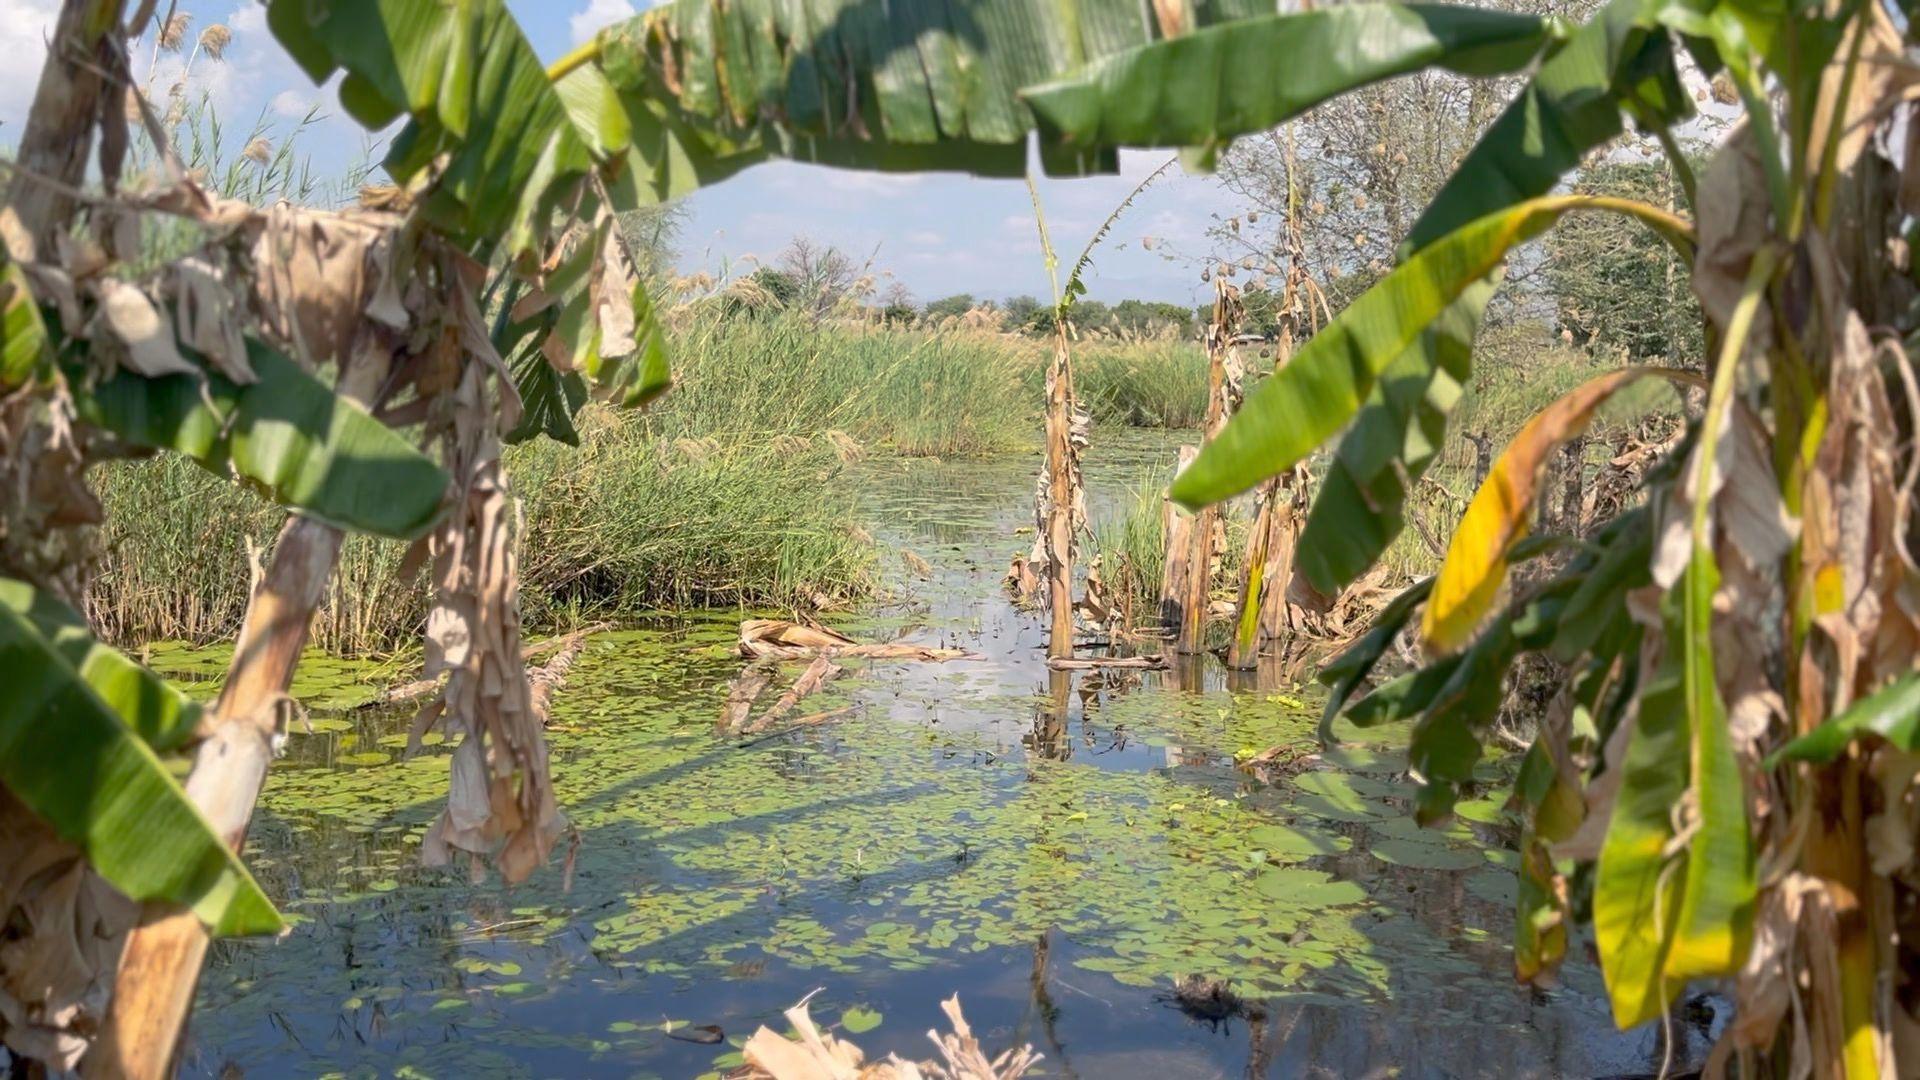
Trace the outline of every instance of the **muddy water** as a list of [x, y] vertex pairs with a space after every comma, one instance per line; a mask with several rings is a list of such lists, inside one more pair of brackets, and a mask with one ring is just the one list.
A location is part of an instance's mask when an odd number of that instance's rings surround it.
[[[203, 983], [186, 1067], [195, 1076], [700, 1076], [738, 1064], [737, 1043], [811, 991], [814, 1017], [850, 1030], [870, 1053], [926, 1054], [940, 999], [957, 991], [985, 1043], [1034, 1043], [1046, 1075], [1094, 1078], [1255, 1076], [1576, 1077], [1652, 1075], [1660, 1065], [1655, 1031], [1612, 1032], [1591, 965], [1570, 964], [1563, 987], [1547, 994], [1515, 988], [1508, 975], [1513, 826], [1500, 809], [1507, 773], [1495, 762], [1451, 829], [1418, 831], [1405, 816], [1404, 731], [1359, 732], [1340, 750], [1312, 759], [1315, 696], [1283, 662], [1232, 684], [1210, 660], [1166, 675], [1048, 677], [1039, 622], [1009, 606], [996, 585], [1023, 521], [1034, 462], [873, 462], [861, 477], [876, 537], [927, 560], [931, 576], [894, 575], [895, 602], [845, 624], [858, 635], [974, 648], [982, 662], [857, 665], [813, 707], [855, 706], [844, 720], [746, 746], [715, 734], [739, 612], [664, 619], [593, 640], [556, 705], [553, 750], [563, 803], [581, 836], [570, 893], [555, 872], [514, 890], [416, 866], [419, 838], [439, 809], [448, 765], [443, 746], [401, 761], [405, 716], [353, 707], [402, 673], [331, 662], [309, 665], [298, 690], [317, 718], [272, 773], [250, 845], [253, 865], [296, 924], [283, 941], [221, 943]], [[1166, 466], [1169, 443], [1136, 435], [1097, 449], [1088, 462], [1094, 507], [1109, 507]], [[1235, 758], [1281, 744], [1297, 747], [1304, 767], [1261, 779], [1234, 767]], [[220, 656], [159, 647], [153, 661], [188, 680], [218, 671]], [[1683, 1022], [1678, 1059], [1697, 1059], [1702, 1032]], [[1229, 993], [1180, 994], [1207, 979]]]

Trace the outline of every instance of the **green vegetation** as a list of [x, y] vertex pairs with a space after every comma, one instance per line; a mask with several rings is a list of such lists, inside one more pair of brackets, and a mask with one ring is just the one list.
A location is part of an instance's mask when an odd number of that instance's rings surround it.
[[1074, 357], [1075, 391], [1081, 406], [1091, 412], [1097, 422], [1146, 427], [1197, 428], [1204, 421], [1207, 395], [1207, 358], [1197, 343], [1181, 339], [1161, 338], [1129, 342], [1095, 341], [1077, 350]]
[[[540, 438], [507, 449], [508, 472], [526, 505], [521, 607], [530, 626], [546, 628], [684, 606], [810, 607], [871, 596], [876, 553], [857, 525], [846, 469], [865, 454], [968, 456], [1026, 451], [1035, 444], [1044, 353], [1025, 339], [986, 332], [934, 332], [809, 317], [797, 311], [733, 318], [701, 305], [676, 317], [668, 346], [679, 360], [676, 389], [641, 414], [592, 411], [579, 420], [582, 446], [576, 451]], [[179, 457], [103, 465], [97, 476], [107, 515], [105, 559], [88, 599], [95, 622], [117, 642], [159, 639], [216, 640], [236, 631], [247, 605], [247, 544], [266, 556], [284, 513]], [[1080, 352], [1077, 370], [1088, 406], [1102, 425], [1192, 426], [1204, 411], [1205, 361], [1195, 345], [1163, 341], [1098, 343]], [[335, 584], [314, 623], [314, 641], [340, 653], [385, 652], [407, 644], [423, 624], [429, 597], [425, 581], [397, 579], [406, 545], [358, 535], [347, 540]]]

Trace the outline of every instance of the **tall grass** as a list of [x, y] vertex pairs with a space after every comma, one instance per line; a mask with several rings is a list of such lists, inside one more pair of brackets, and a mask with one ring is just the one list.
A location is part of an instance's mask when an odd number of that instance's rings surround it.
[[[1101, 575], [1114, 603], [1124, 608], [1130, 600], [1137, 624], [1150, 624], [1158, 618], [1158, 605], [1166, 564], [1165, 492], [1170, 475], [1149, 478], [1127, 492], [1117, 514], [1097, 520], [1093, 528], [1092, 553], [1099, 558]], [[1225, 544], [1213, 566], [1214, 576], [1208, 592], [1217, 597], [1234, 597], [1254, 507], [1251, 497], [1242, 497], [1221, 505]]]
[[866, 443], [910, 455], [965, 456], [1017, 449], [1035, 443], [1040, 403], [1037, 378], [1044, 356], [1032, 341], [988, 333], [957, 331], [939, 333], [814, 320], [797, 312], [725, 319], [709, 311], [687, 315], [674, 337], [675, 387], [659, 413], [664, 429], [746, 443], [839, 429]]
[[[578, 619], [620, 617], [668, 606], [734, 605], [783, 607], [858, 600], [874, 588], [872, 543], [856, 527], [854, 494], [842, 460], [860, 451], [957, 457], [1025, 450], [1037, 442], [1044, 351], [1030, 340], [968, 330], [932, 333], [814, 320], [798, 313], [732, 317], [697, 310], [680, 312], [670, 336], [676, 387], [649, 411], [632, 415], [591, 408], [581, 419], [582, 446], [575, 449], [540, 440], [508, 449], [507, 466], [526, 509], [522, 564], [523, 610], [530, 627], [560, 627]], [[95, 474], [108, 511], [101, 572], [88, 601], [97, 626], [116, 640], [229, 638], [245, 613], [249, 548], [264, 557], [285, 515], [247, 490], [176, 458], [106, 465]], [[404, 545], [352, 537], [344, 549], [335, 589], [315, 622], [315, 643], [337, 652], [382, 652], [409, 641], [423, 624], [428, 598], [424, 581], [398, 579]], [[1124, 422], [1197, 423], [1204, 400], [1204, 365], [1168, 342], [1090, 347], [1084, 367], [1107, 401], [1127, 401]], [[1155, 401], [1155, 387], [1177, 387], [1178, 403]]]
[[[561, 628], [587, 619], [620, 618], [669, 606], [809, 606], [858, 598], [873, 589], [872, 542], [853, 527], [854, 498], [830, 442], [789, 437], [780, 450], [650, 436], [634, 419], [595, 408], [583, 414], [580, 449], [539, 441], [508, 449], [507, 467], [525, 506], [521, 573], [523, 618], [534, 628]], [[97, 487], [106, 506], [105, 557], [88, 601], [92, 621], [115, 640], [221, 640], [237, 632], [248, 600], [248, 545], [265, 557], [285, 514], [238, 486], [171, 455], [143, 463], [116, 463], [99, 470]], [[418, 636], [430, 600], [425, 575], [400, 579], [404, 543], [350, 536], [329, 596], [314, 623], [314, 644], [339, 653], [388, 652]]]
[[1196, 342], [1165, 338], [1135, 342], [1090, 344], [1075, 353], [1075, 392], [1098, 422], [1132, 426], [1174, 428], [1198, 428], [1204, 422], [1207, 400], [1208, 363], [1204, 352]]

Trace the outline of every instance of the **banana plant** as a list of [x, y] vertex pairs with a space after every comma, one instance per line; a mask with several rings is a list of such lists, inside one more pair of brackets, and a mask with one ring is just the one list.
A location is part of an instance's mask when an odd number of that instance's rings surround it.
[[[1879, 1077], [1913, 1073], [1911, 977], [1920, 949], [1896, 914], [1920, 895], [1913, 847], [1916, 698], [1913, 532], [1915, 380], [1902, 332], [1912, 329], [1911, 288], [1875, 245], [1899, 233], [1893, 166], [1871, 149], [1919, 78], [1897, 19], [1873, 2], [1817, 10], [1769, 4], [1617, 0], [1554, 46], [1405, 238], [1400, 264], [1260, 388], [1172, 491], [1190, 506], [1225, 498], [1299, 462], [1345, 432], [1313, 516], [1369, 543], [1302, 566], [1295, 595], [1335, 591], [1366, 569], [1398, 528], [1404, 480], [1431, 459], [1432, 421], [1470, 368], [1422, 349], [1517, 249], [1569, 213], [1609, 213], [1656, 232], [1691, 265], [1711, 344], [1703, 405], [1667, 465], [1648, 474], [1640, 506], [1580, 543], [1580, 554], [1516, 584], [1508, 571], [1534, 523], [1537, 479], [1549, 453], [1584, 427], [1600, 403], [1648, 369], [1604, 375], [1536, 415], [1502, 455], [1455, 529], [1439, 574], [1385, 612], [1383, 626], [1330, 666], [1330, 714], [1363, 724], [1410, 719], [1420, 818], [1443, 820], [1467, 785], [1500, 706], [1500, 682], [1525, 653], [1548, 655], [1570, 674], [1526, 758], [1516, 805], [1524, 820], [1515, 968], [1527, 980], [1548, 981], [1578, 932], [1596, 946], [1616, 1020], [1625, 1028], [1660, 1017], [1694, 979], [1732, 979], [1738, 1017], [1719, 1052], [1749, 1074], [1804, 1059], [1822, 1076]], [[1074, 145], [1105, 138], [1140, 144], [1175, 139], [1208, 150], [1286, 113], [1298, 84], [1281, 63], [1168, 72], [1208, 52], [1190, 41], [1150, 44], [1027, 95], [1043, 131]], [[1582, 156], [1603, 151], [1631, 125], [1660, 141], [1694, 206], [1691, 220], [1643, 204], [1551, 194]], [[1683, 56], [1696, 75], [1729, 85], [1746, 114], [1698, 179], [1678, 152]], [[1387, 641], [1416, 624], [1427, 664], [1360, 694]]]

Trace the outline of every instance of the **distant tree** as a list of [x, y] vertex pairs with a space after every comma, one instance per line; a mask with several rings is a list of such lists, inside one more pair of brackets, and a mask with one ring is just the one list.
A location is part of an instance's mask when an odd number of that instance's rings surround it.
[[843, 251], [831, 245], [824, 245], [804, 236], [796, 236], [781, 253], [776, 262], [777, 268], [791, 279], [795, 287], [794, 297], [786, 305], [800, 308], [817, 317], [826, 315], [844, 302], [862, 300], [862, 293], [871, 290], [871, 282], [862, 272], [862, 267]]
[[[1559, 326], [1582, 345], [1626, 352], [1633, 359], [1686, 363], [1703, 354], [1700, 316], [1689, 285], [1688, 270], [1665, 243], [1647, 231], [1618, 229], [1599, 218], [1575, 215], [1548, 236], [1545, 259], [1540, 271]], [[1630, 160], [1603, 160], [1584, 170], [1575, 186], [1576, 191], [1625, 197], [1673, 209], [1681, 195], [1666, 165]]]
[[925, 314], [930, 319], [962, 316], [976, 306], [976, 298], [970, 293], [958, 293], [929, 302], [925, 308]]
[[1002, 307], [1006, 314], [1009, 328], [1018, 329], [1029, 327], [1043, 306], [1039, 300], [1032, 296], [1024, 294], [1007, 298]]
[[[1270, 336], [1277, 334], [1280, 328], [1279, 319], [1282, 309], [1281, 296], [1270, 289], [1249, 288], [1242, 291], [1241, 298], [1243, 308], [1241, 332], [1254, 333]], [[1200, 319], [1211, 320], [1211, 305], [1198, 309]]]
[[1070, 314], [1072, 325], [1082, 332], [1098, 330], [1110, 330], [1112, 326], [1112, 311], [1106, 303], [1096, 300], [1080, 300], [1072, 306]]
[[799, 282], [789, 272], [773, 267], [764, 267], [749, 275], [748, 280], [763, 289], [778, 308], [792, 307], [798, 300], [801, 294]]
[[887, 324], [892, 326], [911, 325], [918, 317], [918, 310], [915, 299], [910, 290], [902, 282], [894, 281], [883, 293], [881, 299], [881, 318]]
[[1152, 335], [1170, 330], [1182, 334], [1190, 327], [1193, 316], [1186, 307], [1165, 302], [1128, 299], [1117, 302], [1112, 308], [1112, 325], [1116, 331], [1137, 335]]

